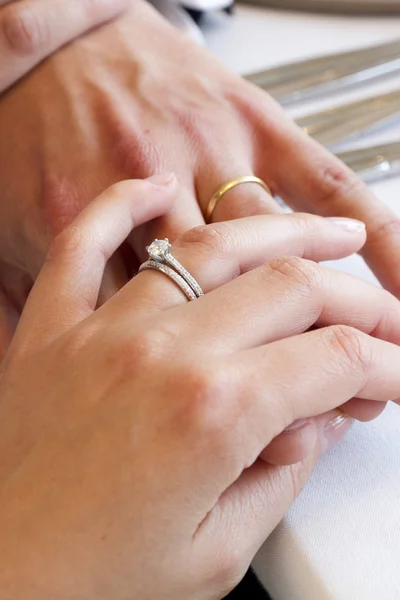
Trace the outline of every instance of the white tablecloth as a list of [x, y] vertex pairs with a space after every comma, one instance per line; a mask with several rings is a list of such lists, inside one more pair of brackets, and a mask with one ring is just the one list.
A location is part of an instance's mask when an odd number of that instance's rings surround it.
[[[343, 443], [322, 459], [312, 479], [285, 519], [270, 537], [254, 561], [256, 573], [275, 600], [400, 600], [400, 409], [392, 404], [378, 420], [370, 424], [358, 424]], [[357, 18], [287, 12], [240, 6], [233, 20], [221, 15], [207, 18], [204, 30], [208, 46], [234, 71], [245, 73], [309, 56], [359, 47], [400, 36], [400, 18]], [[374, 186], [376, 193], [400, 214], [400, 179]], [[367, 279], [375, 280], [359, 257], [350, 257], [337, 266]], [[395, 82], [380, 84], [377, 88], [393, 86], [400, 88], [400, 76]], [[389, 138], [400, 137], [398, 130], [389, 132]]]

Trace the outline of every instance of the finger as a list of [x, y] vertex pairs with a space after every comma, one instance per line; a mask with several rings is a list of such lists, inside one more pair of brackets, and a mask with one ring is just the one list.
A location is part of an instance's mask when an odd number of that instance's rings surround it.
[[371, 421], [379, 417], [386, 408], [386, 404], [381, 402], [371, 400], [365, 401], [358, 398], [353, 398], [340, 407], [341, 411], [350, 417], [358, 420], [359, 421], [366, 422]]
[[204, 225], [204, 219], [197, 201], [194, 188], [189, 183], [186, 185], [180, 185], [177, 194], [176, 201], [169, 212], [153, 222], [147, 223], [135, 231], [135, 235], [130, 237], [130, 242], [136, 254], [142, 262], [146, 259], [147, 254], [145, 248], [155, 239], [161, 239], [168, 238], [171, 242], [177, 239], [181, 235], [192, 228], [200, 225]]
[[[340, 406], [354, 397], [383, 402], [399, 398], [400, 382], [400, 373], [399, 369], [400, 349], [397, 345], [371, 337], [353, 328], [340, 325], [321, 329], [241, 353], [233, 361], [232, 368], [236, 370], [238, 377], [245, 376], [248, 384], [239, 401], [247, 425], [240, 424], [242, 428], [252, 427], [257, 455], [280, 433], [296, 420], [305, 419], [322, 414]], [[267, 413], [275, 416], [269, 426]], [[257, 420], [261, 434], [257, 443]], [[263, 437], [269, 427], [271, 432]], [[248, 402], [250, 396], [253, 402]]]
[[[400, 348], [393, 344], [373, 338], [355, 329], [344, 326], [334, 326], [286, 339], [254, 349], [234, 354], [220, 366], [215, 360], [213, 370], [208, 370], [208, 385], [201, 399], [201, 423], [211, 423], [209, 417], [213, 417], [211, 432], [219, 432], [217, 436], [209, 440], [208, 450], [202, 458], [209, 477], [215, 477], [218, 482], [220, 494], [237, 480], [240, 473], [254, 463], [267, 446], [293, 422], [321, 415], [335, 409], [354, 397], [385, 402], [399, 398], [400, 376], [398, 366], [400, 358]], [[224, 393], [219, 392], [217, 405], [212, 392], [223, 388]]]
[[[327, 260], [344, 256], [354, 252], [364, 244], [365, 236], [363, 225], [357, 222], [340, 220], [328, 220], [308, 215], [292, 214], [251, 217], [234, 221], [193, 229], [179, 239], [172, 247], [172, 254], [195, 278], [206, 293], [235, 278], [242, 273], [254, 268], [268, 260], [286, 253], [307, 257], [312, 260]], [[181, 291], [161, 273], [148, 271], [137, 276], [119, 295], [115, 301], [136, 311], [141, 310], [147, 313], [169, 308], [186, 301]]]
[[[200, 546], [200, 552], [206, 539], [211, 536], [219, 541], [218, 551], [231, 548], [237, 549], [237, 557], [240, 557], [244, 572], [260, 546], [283, 517], [305, 484], [322, 452], [328, 450], [345, 436], [351, 426], [351, 419], [343, 419], [335, 410], [317, 418], [318, 425], [323, 427], [323, 434], [314, 438], [313, 443], [306, 445], [303, 460], [290, 467], [274, 466], [259, 459], [251, 467], [244, 470], [242, 474], [220, 497], [215, 507], [208, 515], [197, 531], [195, 542]], [[240, 439], [245, 447], [250, 439], [242, 436], [252, 427], [250, 418], [249, 429], [240, 427]], [[261, 430], [270, 420], [262, 410], [263, 421], [258, 421]], [[254, 411], [254, 402], [244, 404], [250, 411]], [[237, 439], [233, 436], [232, 443], [237, 445]], [[233, 544], [232, 535], [236, 538]], [[271, 411], [269, 415], [276, 414]]]
[[0, 72], [0, 91], [4, 90], [33, 68], [38, 63], [61, 46], [90, 29], [114, 17], [127, 7], [129, 0], [81, 0], [77, 2], [72, 2], [68, 0], [60, 0], [56, 2], [39, 0], [22, 0], [5, 7], [0, 13], [0, 53], [2, 66]]
[[213, 351], [225, 353], [229, 348], [243, 349], [260, 345], [304, 332], [314, 325], [323, 326], [341, 323], [394, 343], [400, 343], [400, 302], [388, 292], [345, 273], [338, 272], [303, 259], [290, 257], [273, 260], [212, 292], [197, 302], [190, 303], [186, 309], [189, 314], [186, 324], [186, 332], [194, 339], [208, 341], [209, 330], [213, 332]]
[[[283, 212], [281, 208], [270, 194], [260, 185], [256, 183], [242, 183], [223, 194], [217, 203], [212, 213], [210, 221], [226, 221], [243, 217], [264, 214], [278, 214]], [[204, 215], [206, 215], [208, 205], [212, 197], [226, 183], [244, 175], [253, 175], [253, 168], [247, 163], [236, 165], [237, 159], [232, 156], [219, 155], [215, 156], [211, 153], [202, 163], [202, 168], [197, 180], [198, 199]]]
[[[275, 438], [271, 442], [263, 451], [260, 456], [267, 463], [278, 466], [291, 465], [307, 459], [314, 451], [317, 446], [326, 449], [334, 445], [351, 427], [354, 421], [340, 410], [334, 410], [313, 418], [305, 419], [297, 421]], [[361, 401], [367, 405], [370, 401]], [[377, 403], [381, 407], [381, 403]]]
[[[236, 482], [222, 494], [216, 506], [208, 515], [197, 531], [194, 540], [197, 552], [210, 564], [226, 565], [229, 576], [228, 582], [221, 580], [220, 573], [210, 596], [222, 597], [237, 585], [246, 572], [258, 550], [283, 518], [307, 482], [320, 456], [320, 451], [314, 450], [313, 454], [306, 460], [291, 466], [272, 466], [259, 459], [253, 466], [246, 470]], [[215, 555], [210, 555], [210, 539], [214, 540]]]
[[[320, 214], [324, 216], [335, 215], [350, 216], [364, 222], [367, 227], [367, 242], [362, 251], [363, 256], [382, 284], [396, 295], [400, 297], [400, 271], [398, 258], [400, 254], [400, 220], [384, 203], [379, 201], [356, 174], [330, 153], [309, 137], [299, 128], [290, 122], [274, 120], [267, 123], [263, 131], [269, 140], [268, 149], [265, 144], [259, 157], [271, 178], [271, 184], [280, 196], [298, 210]], [[286, 165], [292, 167], [287, 170]]]
[[154, 218], [167, 211], [172, 205], [176, 188], [176, 180], [173, 176], [165, 175], [153, 180], [121, 182], [111, 187], [83, 210], [73, 223], [62, 232], [53, 242], [46, 262], [33, 289], [24, 312], [17, 332], [16, 347], [30, 349], [44, 345], [88, 316], [96, 307], [105, 266], [110, 258], [136, 225]]
[[290, 465], [304, 460], [310, 455], [317, 443], [323, 447], [331, 444], [332, 440], [335, 441], [337, 433], [352, 426], [354, 419], [366, 422], [376, 419], [386, 408], [386, 402], [376, 402], [372, 400], [364, 400], [355, 397], [336, 410], [311, 418], [296, 421], [274, 439], [259, 456], [271, 465]]

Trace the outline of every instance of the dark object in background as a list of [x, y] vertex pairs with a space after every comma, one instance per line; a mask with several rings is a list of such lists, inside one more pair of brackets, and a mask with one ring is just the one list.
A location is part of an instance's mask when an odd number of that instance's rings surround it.
[[[185, 6], [184, 2], [183, 1], [183, 6], [187, 12], [196, 24], [199, 25], [201, 22], [203, 15], [205, 14], [204, 11], [195, 9]], [[235, 5], [234, 1], [229, 5], [222, 9], [223, 11], [224, 12], [230, 15], [234, 12]]]
[[235, 590], [224, 599], [226, 600], [272, 600], [260, 584], [254, 574], [250, 569], [243, 580]]
[[249, 4], [254, 4], [266, 7], [273, 7], [281, 9], [302, 10], [306, 10], [322, 12], [340, 13], [361, 14], [369, 15], [373, 14], [381, 16], [391, 14], [400, 14], [400, 4], [399, 0], [333, 0], [330, 1], [326, 0], [240, 0]]

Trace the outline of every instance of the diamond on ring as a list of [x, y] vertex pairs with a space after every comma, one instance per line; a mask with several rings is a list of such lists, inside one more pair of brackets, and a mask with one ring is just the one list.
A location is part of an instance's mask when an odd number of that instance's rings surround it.
[[149, 255], [150, 259], [158, 261], [165, 261], [167, 256], [170, 252], [171, 245], [166, 237], [164, 240], [160, 240], [156, 239], [150, 245], [146, 247], [146, 249]]
[[139, 271], [154, 269], [160, 271], [174, 281], [181, 289], [189, 300], [193, 300], [204, 295], [203, 290], [195, 279], [175, 257], [171, 253], [171, 244], [167, 238], [163, 240], [154, 240], [146, 249], [149, 255], [149, 260], [140, 267]]

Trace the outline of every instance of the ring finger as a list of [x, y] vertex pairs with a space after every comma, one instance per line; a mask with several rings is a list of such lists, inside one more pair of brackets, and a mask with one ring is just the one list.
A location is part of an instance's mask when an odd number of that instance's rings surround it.
[[[349, 220], [323, 219], [312, 215], [292, 214], [250, 217], [229, 222], [195, 228], [186, 233], [173, 244], [171, 253], [195, 278], [206, 293], [226, 283], [239, 275], [283, 254], [289, 254], [317, 261], [340, 258], [357, 251], [365, 241], [364, 224]], [[167, 309], [182, 303], [185, 299], [179, 288], [163, 274], [153, 271], [147, 271], [140, 274], [121, 291], [112, 302], [122, 302], [136, 311], [141, 309], [146, 313]]]
[[[212, 152], [200, 162], [202, 166], [196, 181], [198, 201], [207, 222], [227, 221], [248, 216], [267, 214], [282, 214], [282, 209], [269, 192], [256, 182], [247, 182], [236, 185], [228, 191], [223, 192], [223, 186], [239, 177], [255, 175], [253, 168], [247, 161], [244, 163], [229, 155], [214, 154]], [[212, 201], [215, 194], [217, 199], [215, 206]], [[268, 181], [265, 181], [266, 187], [269, 188]], [[206, 213], [210, 207], [210, 214]]]

